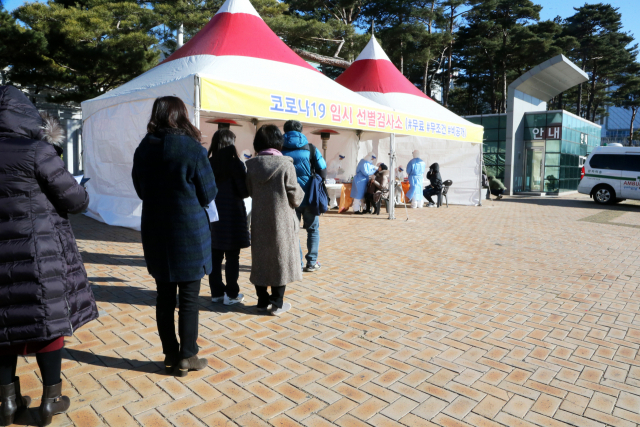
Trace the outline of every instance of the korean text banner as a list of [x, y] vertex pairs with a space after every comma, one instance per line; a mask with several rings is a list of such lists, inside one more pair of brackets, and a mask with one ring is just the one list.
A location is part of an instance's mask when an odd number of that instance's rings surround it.
[[483, 128], [476, 126], [468, 126], [400, 113], [389, 110], [379, 109], [325, 99], [300, 95], [251, 86], [201, 78], [201, 110], [226, 113], [265, 119], [284, 120], [295, 119], [305, 123], [370, 131], [374, 131], [473, 142], [482, 142]]

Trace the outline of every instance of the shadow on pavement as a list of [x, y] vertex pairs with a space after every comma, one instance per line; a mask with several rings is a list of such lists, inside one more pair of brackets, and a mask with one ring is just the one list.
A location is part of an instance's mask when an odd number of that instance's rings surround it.
[[614, 210], [628, 212], [640, 212], [640, 203], [628, 200], [614, 205], [602, 205], [596, 204], [592, 199], [574, 199], [559, 197], [538, 197], [516, 196], [511, 196], [498, 201], [492, 200], [495, 203], [511, 203], [532, 204], [542, 206], [577, 208], [600, 210]]
[[[152, 289], [127, 286], [98, 285], [92, 283], [91, 287], [96, 301], [100, 302], [117, 304], [156, 306], [157, 291]], [[249, 306], [242, 304], [238, 304], [227, 306], [221, 303], [213, 303], [210, 296], [200, 296], [200, 311], [208, 311], [218, 313], [240, 313], [250, 315], [264, 315], [256, 311], [256, 306]], [[201, 288], [209, 284], [203, 281]]]
[[88, 351], [78, 350], [70, 348], [64, 348], [62, 352], [62, 358], [96, 366], [117, 368], [126, 370], [147, 373], [153, 373], [161, 375], [170, 375], [165, 373], [164, 367], [162, 362], [142, 361], [124, 358], [120, 358], [109, 356], [97, 355]]
[[146, 263], [143, 256], [133, 255], [121, 255], [97, 253], [92, 253], [81, 250], [80, 254], [84, 263], [88, 263], [104, 265], [117, 265], [130, 266], [145, 267]]

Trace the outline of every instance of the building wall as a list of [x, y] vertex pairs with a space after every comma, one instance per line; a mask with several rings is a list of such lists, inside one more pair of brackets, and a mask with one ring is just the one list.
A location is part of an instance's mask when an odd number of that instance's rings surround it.
[[488, 174], [491, 174], [504, 182], [505, 174], [506, 138], [507, 118], [507, 114], [489, 114], [491, 115], [471, 116], [464, 117], [474, 124], [482, 125], [484, 127], [483, 144], [483, 156], [484, 164]]

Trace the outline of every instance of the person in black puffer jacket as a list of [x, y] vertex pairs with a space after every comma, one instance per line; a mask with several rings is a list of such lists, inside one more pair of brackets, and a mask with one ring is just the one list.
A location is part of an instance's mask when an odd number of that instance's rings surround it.
[[439, 170], [439, 163], [433, 163], [429, 168], [429, 170], [426, 175], [427, 179], [430, 181], [430, 185], [426, 187], [423, 191], [423, 196], [427, 199], [429, 203], [427, 207], [434, 207], [435, 203], [431, 197], [433, 195], [438, 195], [442, 189], [443, 184], [441, 176]]
[[[243, 294], [239, 293], [240, 289], [238, 283], [240, 250], [250, 246], [250, 236], [247, 224], [247, 215], [244, 201], [249, 195], [246, 185], [246, 169], [243, 162], [239, 159], [235, 144], [236, 135], [228, 129], [222, 129], [215, 132], [209, 152], [210, 156], [210, 161], [218, 187], [218, 192], [215, 202], [219, 217], [219, 221], [211, 223], [212, 261], [212, 272], [209, 278], [213, 302], [223, 302], [226, 306], [242, 302], [244, 298]], [[225, 269], [226, 287], [222, 280], [221, 264], [225, 260]]]
[[21, 396], [19, 378], [15, 376], [18, 356], [35, 352], [43, 383], [40, 417], [43, 425], [51, 423], [53, 414], [65, 412], [70, 406], [69, 398], [61, 395], [61, 353], [65, 336], [70, 336], [81, 326], [98, 317], [98, 311], [67, 215], [83, 212], [90, 202], [87, 192], [66, 169], [61, 158], [63, 133], [58, 121], [48, 116], [41, 116], [34, 106], [20, 90], [11, 86], [0, 86], [0, 312], [0, 412], [5, 423], [11, 425], [17, 412], [27, 407], [31, 399]]

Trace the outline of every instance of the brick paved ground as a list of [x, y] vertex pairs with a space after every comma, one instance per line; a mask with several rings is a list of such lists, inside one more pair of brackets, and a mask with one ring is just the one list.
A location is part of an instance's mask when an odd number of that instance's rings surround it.
[[[463, 207], [411, 210], [409, 223], [398, 209], [398, 221], [390, 222], [380, 217], [325, 214], [321, 221], [321, 272], [305, 275], [305, 282], [288, 287], [287, 298], [295, 308], [284, 318], [255, 315], [255, 301], [248, 281], [249, 251], [242, 251], [241, 288], [247, 296], [246, 306], [228, 308], [210, 303], [207, 281], [203, 281], [200, 315], [200, 354], [207, 357], [211, 367], [182, 379], [166, 376], [160, 368], [163, 357], [155, 324], [155, 289], [145, 268], [138, 232], [103, 225], [85, 217], [74, 217], [72, 222], [102, 316], [67, 340], [63, 363], [64, 389], [73, 398], [70, 414], [56, 417], [54, 425], [175, 426], [400, 426], [634, 426], [640, 423], [640, 204], [628, 202], [605, 210], [579, 195], [556, 199], [518, 198], [489, 202], [482, 208]], [[39, 404], [41, 386], [33, 356], [19, 362], [23, 388]], [[19, 420], [24, 424], [32, 423], [30, 414]]]

